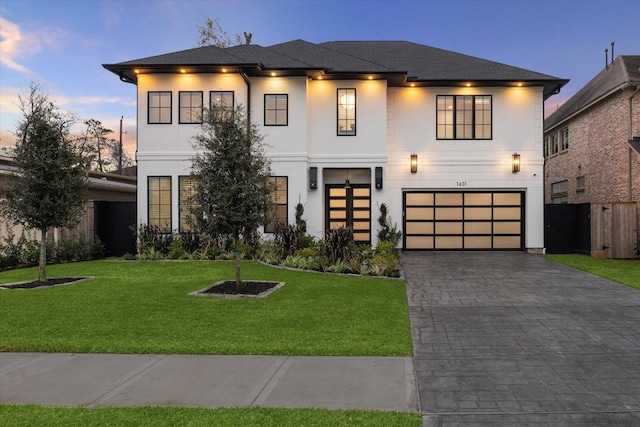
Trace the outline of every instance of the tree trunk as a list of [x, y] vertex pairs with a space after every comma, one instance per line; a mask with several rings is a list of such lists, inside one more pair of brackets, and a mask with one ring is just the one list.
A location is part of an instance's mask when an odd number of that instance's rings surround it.
[[37, 279], [41, 282], [47, 282], [46, 269], [46, 258], [47, 236], [47, 229], [42, 229], [41, 232], [40, 256], [39, 261], [39, 279]]
[[236, 263], [235, 267], [236, 279], [236, 289], [240, 292], [243, 288], [243, 284], [241, 276], [240, 255], [240, 240], [237, 234], [234, 239], [235, 241], [235, 257]]

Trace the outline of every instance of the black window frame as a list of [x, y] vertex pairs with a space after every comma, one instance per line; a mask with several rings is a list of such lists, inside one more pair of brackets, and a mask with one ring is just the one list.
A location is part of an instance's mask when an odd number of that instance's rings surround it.
[[[436, 122], [435, 131], [437, 140], [493, 140], [493, 95], [436, 95]], [[478, 123], [478, 115], [486, 110], [479, 110], [477, 100], [483, 98], [489, 99], [489, 123]], [[441, 124], [440, 117], [441, 113], [447, 113], [452, 108], [452, 123], [445, 122]], [[439, 127], [444, 126], [451, 127], [452, 137], [440, 136]], [[489, 137], [478, 136], [478, 126], [489, 126]], [[439, 100], [447, 98], [452, 98], [451, 108], [441, 109]], [[470, 98], [472, 108], [459, 110], [458, 105], [466, 98]], [[468, 115], [471, 119], [470, 124], [459, 125], [458, 120], [460, 115]], [[458, 136], [460, 126], [469, 126], [471, 137], [467, 137], [467, 133], [463, 136]], [[449, 132], [445, 131], [445, 135]]]
[[[172, 124], [172, 91], [148, 91], [147, 106], [147, 124]], [[151, 98], [153, 94], [169, 94], [169, 106], [162, 105], [162, 102], [160, 104], [158, 107], [151, 107]], [[162, 115], [162, 110], [169, 110], [169, 121], [161, 121]], [[158, 110], [158, 121], [152, 121], [152, 116], [151, 112], [153, 108]], [[163, 101], [161, 96], [160, 100]]]
[[[178, 179], [178, 227], [179, 231], [192, 231], [192, 223], [189, 222], [189, 217], [193, 217], [193, 203], [192, 198], [194, 193], [195, 181], [190, 175], [180, 175]], [[187, 183], [185, 188], [185, 183]]]
[[230, 94], [231, 96], [231, 100], [230, 104], [226, 103], [226, 100], [224, 106], [222, 106], [223, 109], [229, 111], [229, 112], [233, 112], [235, 107], [235, 93], [234, 91], [222, 90], [217, 90], [215, 91], [209, 91], [209, 107], [210, 109], [214, 107], [213, 94], [222, 94], [223, 98], [221, 99], [225, 99], [223, 94]]
[[[172, 176], [160, 175], [162, 176], [147, 176], [147, 222], [149, 226], [158, 226], [162, 232], [171, 232], [172, 228], [172, 222], [173, 218], [172, 211]], [[156, 218], [152, 218], [151, 213], [151, 198], [152, 191], [157, 191], [159, 194], [159, 201], [161, 201], [161, 193], [168, 193], [169, 198], [168, 203], [157, 203], [158, 209], [158, 213], [160, 213], [160, 207], [169, 205], [169, 211], [168, 226], [162, 226], [162, 216], [160, 215]], [[169, 190], [151, 190], [151, 179], [168, 179], [169, 185]]]
[[[273, 94], [264, 94], [264, 126], [288, 126], [288, 94], [275, 93]], [[268, 123], [268, 114], [269, 110], [275, 112], [275, 123]], [[275, 97], [275, 108], [268, 108], [268, 97]], [[285, 103], [285, 109], [278, 108], [278, 100], [283, 98], [279, 97], [284, 97]], [[284, 114], [284, 123], [279, 123], [279, 118], [281, 118], [281, 114]]]
[[[337, 123], [336, 128], [337, 136], [357, 136], [357, 92], [356, 88], [338, 88], [336, 94], [336, 115]], [[349, 103], [345, 104], [341, 103], [341, 97], [344, 96], [346, 101], [349, 101], [349, 95], [351, 95], [351, 90], [353, 94], [353, 104]], [[345, 118], [341, 120], [340, 115], [341, 109], [345, 110]], [[346, 128], [351, 120], [353, 124], [348, 131]], [[345, 125], [345, 130], [341, 132], [341, 122]], [[352, 119], [348, 113], [349, 110], [353, 110]], [[346, 106], [348, 105], [354, 105], [351, 109]]]
[[[204, 96], [203, 91], [179, 91], [179, 124], [201, 124], [202, 122], [204, 102]], [[183, 121], [183, 110], [189, 110], [189, 116], [193, 117], [193, 109], [200, 109], [196, 113], [195, 120], [189, 121]], [[200, 94], [200, 106], [193, 107], [193, 94]], [[191, 105], [187, 106], [183, 105], [183, 94], [190, 94], [189, 100]]]
[[[274, 233], [276, 225], [280, 223], [288, 224], [288, 193], [289, 189], [288, 180], [288, 176], [269, 176], [270, 196], [271, 199], [267, 215], [265, 219], [264, 229], [264, 233]], [[278, 203], [278, 198], [277, 191], [284, 191], [284, 197], [285, 203]], [[284, 190], [278, 190], [278, 180], [283, 180], [286, 186]], [[278, 208], [284, 206], [284, 218], [280, 218], [278, 215]]]

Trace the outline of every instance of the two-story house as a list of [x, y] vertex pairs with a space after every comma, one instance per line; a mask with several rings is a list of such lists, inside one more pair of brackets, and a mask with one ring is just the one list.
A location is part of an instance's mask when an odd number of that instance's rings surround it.
[[566, 84], [568, 80], [410, 42], [371, 42], [343, 41], [315, 44], [300, 40], [270, 46], [244, 45], [227, 48], [203, 47], [103, 66], [125, 82], [137, 85], [138, 107], [138, 221], [174, 229], [185, 227], [183, 202], [190, 186], [188, 177], [193, 156], [192, 137], [197, 133], [201, 110], [212, 104], [229, 107], [241, 103], [260, 127], [272, 166], [277, 212], [263, 231], [269, 233], [275, 220], [292, 222], [297, 201], [304, 203], [309, 232], [319, 238], [330, 228], [346, 225], [353, 227], [356, 241], [376, 243], [378, 205], [386, 203], [393, 221], [403, 228], [403, 249], [496, 250], [540, 250], [543, 246], [543, 131], [544, 101]]
[[[640, 156], [640, 55], [622, 55], [617, 57], [574, 95], [545, 120], [544, 154], [546, 159], [546, 174], [545, 203], [605, 203], [636, 202], [636, 218], [631, 227], [636, 231], [640, 222]], [[633, 241], [640, 239], [640, 230]]]

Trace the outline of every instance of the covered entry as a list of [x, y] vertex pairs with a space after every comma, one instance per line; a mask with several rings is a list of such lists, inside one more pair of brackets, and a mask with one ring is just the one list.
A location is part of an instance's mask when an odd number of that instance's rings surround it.
[[403, 196], [403, 248], [410, 250], [522, 250], [524, 246], [524, 191], [498, 191], [486, 192], [470, 191], [466, 192], [454, 191], [404, 191]]

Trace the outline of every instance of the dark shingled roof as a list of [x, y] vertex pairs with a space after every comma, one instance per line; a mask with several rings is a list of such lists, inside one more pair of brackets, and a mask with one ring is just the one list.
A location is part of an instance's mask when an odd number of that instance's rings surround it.
[[520, 82], [543, 86], [545, 98], [557, 92], [568, 80], [471, 56], [404, 41], [337, 41], [315, 44], [300, 39], [267, 47], [256, 45], [242, 45], [226, 48], [211, 46], [197, 48], [114, 64], [104, 64], [105, 68], [120, 76], [124, 81], [135, 82], [134, 67], [168, 71], [173, 67], [210, 67], [221, 66], [242, 67], [246, 73], [258, 75], [268, 69], [289, 70], [291, 74], [308, 75], [313, 72], [346, 77], [350, 74], [355, 78], [368, 73], [389, 75], [389, 85], [403, 84], [409, 81], [433, 85], [458, 85], [462, 82], [474, 81], [489, 85], [499, 85]]
[[620, 55], [611, 64], [600, 72], [589, 82], [561, 106], [545, 120], [545, 131], [550, 129], [565, 121], [565, 120], [589, 106], [594, 102], [613, 91], [620, 89], [629, 84], [634, 85], [640, 85], [640, 55]]

